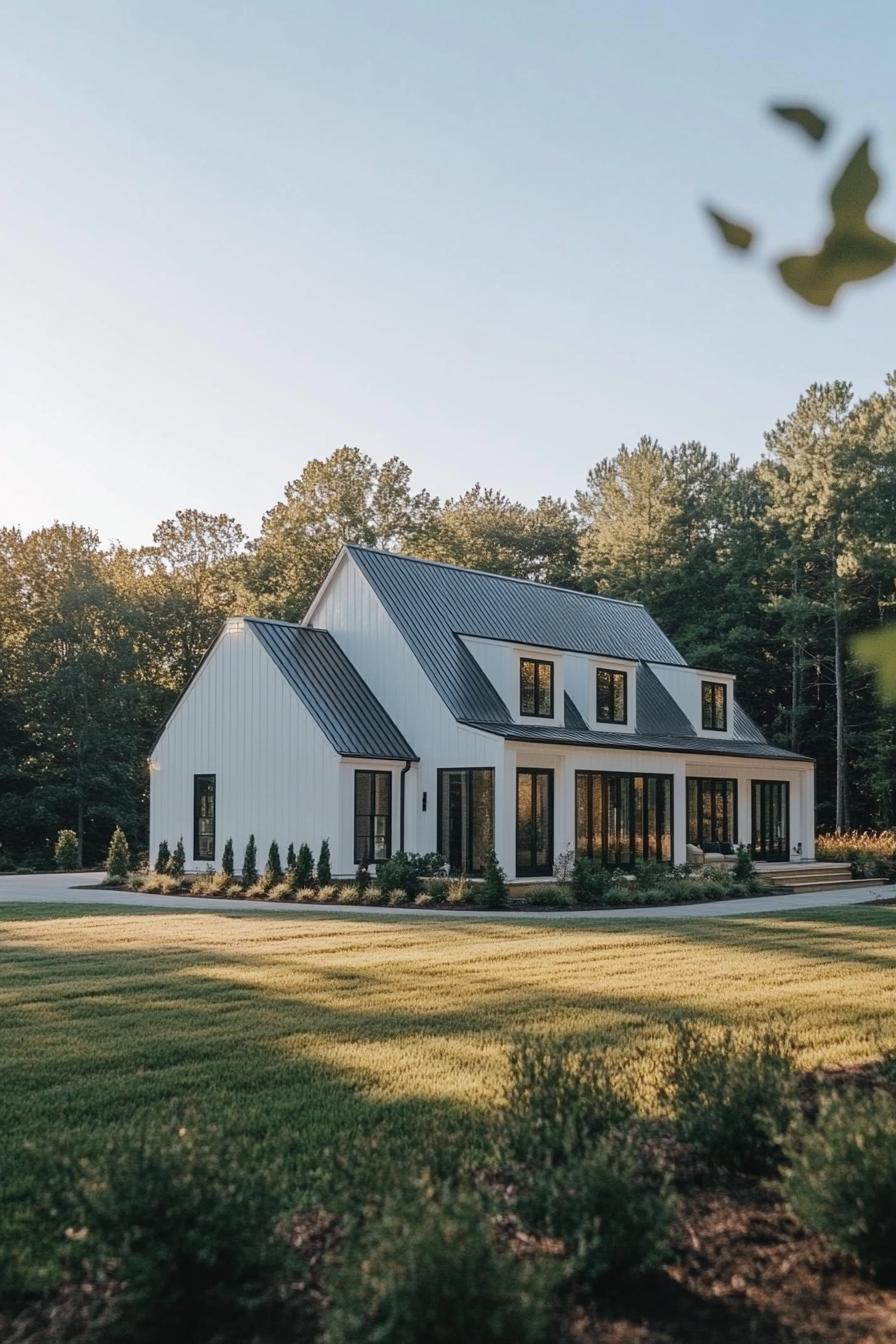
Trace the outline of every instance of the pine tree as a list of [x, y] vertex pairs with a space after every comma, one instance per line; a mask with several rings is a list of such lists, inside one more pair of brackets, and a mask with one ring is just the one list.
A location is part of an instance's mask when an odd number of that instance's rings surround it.
[[232, 838], [228, 838], [225, 844], [222, 855], [222, 872], [227, 876], [232, 878], [234, 874], [234, 851]]
[[107, 882], [119, 884], [126, 881], [130, 867], [130, 856], [128, 844], [124, 832], [120, 826], [116, 826], [111, 839], [106, 859], [106, 865]]
[[168, 867], [168, 873], [172, 876], [178, 878], [184, 875], [186, 859], [183, 838], [184, 837], [180, 837], [169, 860]]
[[159, 843], [157, 858], [155, 866], [155, 871], [160, 874], [167, 873], [171, 855], [167, 840], [163, 840]]
[[483, 881], [479, 889], [479, 903], [490, 909], [499, 909], [508, 907], [510, 902], [508, 889], [504, 872], [498, 864], [495, 851], [491, 849], [486, 858], [483, 876]]
[[313, 882], [313, 855], [307, 843], [302, 843], [299, 849], [294, 870], [292, 874], [292, 885], [295, 890], [307, 889]]
[[317, 867], [317, 877], [318, 885], [322, 887], [330, 885], [332, 880], [329, 840], [325, 838], [322, 842]]
[[355, 876], [355, 886], [359, 895], [363, 894], [371, 884], [371, 878], [368, 867], [359, 863]]
[[76, 833], [70, 829], [61, 829], [58, 835], [54, 851], [55, 860], [58, 868], [63, 871], [75, 869], [78, 865], [78, 841]]
[[242, 884], [246, 889], [252, 886], [258, 881], [256, 844], [254, 834], [251, 834], [246, 846], [242, 869]]
[[294, 870], [296, 866], [296, 854], [294, 845], [291, 841], [288, 847], [286, 864], [287, 872], [291, 874]]
[[283, 872], [278, 844], [276, 840], [271, 843], [264, 873], [264, 882], [267, 887], [271, 887], [283, 881]]

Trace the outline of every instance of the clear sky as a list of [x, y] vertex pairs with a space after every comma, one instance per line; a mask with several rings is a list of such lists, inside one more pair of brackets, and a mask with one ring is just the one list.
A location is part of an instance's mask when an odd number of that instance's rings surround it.
[[[57, 518], [81, 521], [127, 543], [147, 542], [154, 524], [184, 505], [235, 514], [251, 532], [307, 459], [353, 443], [379, 459], [396, 453], [413, 466], [415, 483], [447, 496], [480, 481], [531, 503], [542, 493], [570, 496], [594, 461], [647, 432], [668, 445], [689, 437], [750, 462], [762, 451], [762, 434], [811, 381], [845, 376], [867, 393], [896, 365], [896, 276], [844, 294], [832, 317], [800, 307], [758, 263], [721, 251], [697, 211], [704, 198], [759, 224], [771, 256], [816, 242], [825, 219], [821, 192], [863, 129], [872, 129], [889, 182], [871, 218], [896, 233], [896, 7], [891, 0], [753, 0], [753, 4], [462, 0], [319, 0], [175, 0], [6, 0], [0, 7], [0, 114], [2, 281], [0, 376], [0, 522], [29, 529]], [[819, 149], [762, 113], [769, 98], [808, 100], [836, 117], [835, 134]]]

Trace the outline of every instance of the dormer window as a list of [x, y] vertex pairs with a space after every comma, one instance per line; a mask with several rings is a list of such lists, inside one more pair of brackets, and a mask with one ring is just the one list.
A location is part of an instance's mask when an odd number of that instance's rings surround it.
[[727, 731], [727, 685], [722, 683], [708, 681], [701, 681], [702, 726], [704, 730]]
[[525, 658], [520, 659], [520, 716], [531, 717], [554, 718], [554, 662]]
[[625, 724], [627, 720], [627, 672], [598, 668], [596, 676], [596, 718], [599, 723]]

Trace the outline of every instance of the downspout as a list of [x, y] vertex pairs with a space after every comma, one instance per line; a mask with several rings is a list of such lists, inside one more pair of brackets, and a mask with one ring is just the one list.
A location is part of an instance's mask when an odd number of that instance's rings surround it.
[[400, 852], [404, 852], [405, 846], [405, 777], [413, 762], [409, 758], [405, 763], [400, 774], [400, 817], [399, 848]]

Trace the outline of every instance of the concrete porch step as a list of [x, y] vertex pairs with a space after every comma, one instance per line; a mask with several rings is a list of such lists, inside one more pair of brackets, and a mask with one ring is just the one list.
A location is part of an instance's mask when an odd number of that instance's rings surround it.
[[781, 883], [775, 883], [775, 892], [804, 893], [819, 892], [833, 890], [852, 890], [866, 888], [878, 887], [882, 885], [881, 879], [869, 878], [847, 878], [820, 879], [814, 878], [803, 881], [794, 880], [787, 884]]

